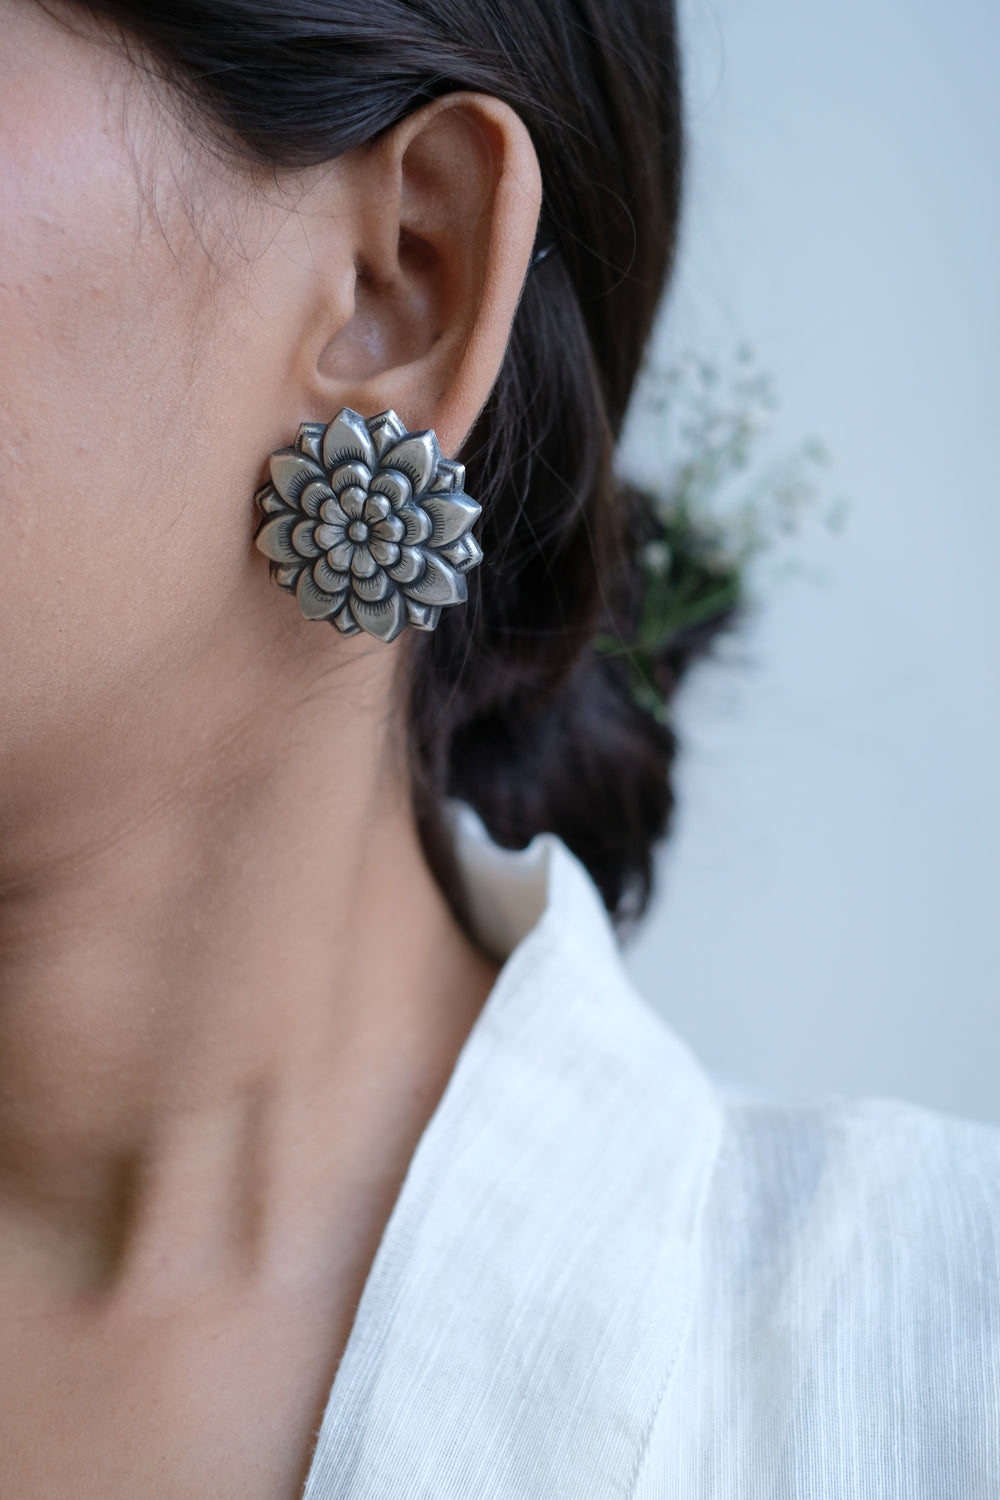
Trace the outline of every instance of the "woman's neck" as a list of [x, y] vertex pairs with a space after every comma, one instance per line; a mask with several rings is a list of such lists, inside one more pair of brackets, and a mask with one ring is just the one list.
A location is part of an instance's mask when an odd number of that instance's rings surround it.
[[169, 690], [131, 723], [93, 725], [85, 756], [35, 764], [31, 786], [7, 783], [0, 909], [0, 1235], [5, 1235], [5, 1275], [29, 1274], [37, 1290], [114, 1298], [182, 1295], [251, 1266], [286, 1275], [306, 1274], [332, 1219], [363, 1210], [366, 1192], [387, 1212], [420, 1135], [496, 973], [456, 925], [422, 857], [390, 728], [363, 705], [384, 702], [360, 653], [356, 662], [309, 683], [272, 688], [264, 711], [233, 712], [232, 693], [172, 706]]

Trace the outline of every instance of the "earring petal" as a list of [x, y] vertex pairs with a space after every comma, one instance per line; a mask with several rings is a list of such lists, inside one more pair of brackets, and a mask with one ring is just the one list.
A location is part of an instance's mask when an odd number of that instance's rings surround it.
[[345, 525], [329, 522], [322, 522], [316, 527], [315, 534], [316, 541], [321, 549], [328, 550], [336, 546], [345, 539]]
[[405, 526], [403, 522], [397, 515], [393, 514], [381, 521], [377, 521], [371, 528], [374, 536], [386, 542], [400, 543], [403, 539], [405, 534]]
[[371, 577], [375, 572], [378, 566], [368, 547], [364, 544], [354, 545], [350, 566], [352, 574], [357, 578], [364, 578]]
[[483, 557], [482, 550], [472, 534], [466, 534], [454, 542], [440, 549], [440, 555], [448, 561], [459, 573], [466, 573], [481, 562]]
[[391, 409], [368, 420], [367, 424], [369, 432], [379, 457], [390, 447], [400, 440], [405, 435], [405, 428], [395, 412]]
[[335, 504], [329, 485], [323, 480], [308, 483], [303, 489], [300, 500], [301, 509], [308, 516], [314, 519], [318, 517], [324, 504]]
[[286, 503], [277, 492], [272, 483], [268, 482], [259, 488], [255, 495], [255, 504], [261, 516], [266, 516], [285, 513], [287, 509]]
[[370, 471], [374, 468], [377, 460], [374, 446], [368, 432], [364, 418], [350, 408], [343, 408], [328, 426], [323, 441], [323, 458], [325, 466], [329, 472], [342, 463], [354, 460], [365, 464]]
[[332, 568], [326, 556], [320, 556], [314, 563], [312, 569], [314, 581], [320, 589], [332, 596], [338, 596], [345, 593], [350, 583], [350, 573]]
[[409, 623], [417, 629], [425, 631], [433, 631], [436, 627], [440, 618], [442, 607], [425, 604], [406, 597], [405, 604]]
[[425, 556], [425, 567], [421, 576], [414, 583], [406, 585], [407, 594], [419, 602], [435, 605], [446, 605], [464, 602], [467, 597], [467, 586], [464, 577], [453, 570], [451, 566], [433, 552], [426, 552]]
[[387, 518], [391, 513], [391, 505], [389, 500], [385, 495], [377, 493], [370, 493], [365, 503], [363, 515], [364, 520], [370, 525]]
[[465, 469], [464, 465], [455, 461], [442, 458], [439, 462], [431, 489], [433, 493], [455, 493], [464, 491], [465, 475]]
[[420, 544], [427, 541], [431, 535], [433, 528], [433, 523], [427, 513], [416, 504], [408, 504], [399, 513], [405, 528], [405, 540], [408, 545]]
[[349, 461], [338, 465], [332, 472], [330, 476], [330, 488], [335, 495], [352, 486], [366, 492], [372, 480], [372, 473], [368, 466], [358, 461]]
[[441, 458], [440, 449], [434, 431], [428, 430], [409, 434], [383, 453], [382, 460], [383, 467], [398, 469], [407, 476], [417, 493], [424, 491], [428, 488]]
[[302, 423], [299, 428], [295, 443], [297, 449], [320, 465], [322, 464], [322, 443], [325, 427], [323, 423]]
[[269, 564], [271, 578], [274, 583], [289, 592], [294, 592], [297, 581], [303, 565], [302, 559], [296, 567], [286, 566], [273, 562]]
[[351, 486], [339, 492], [337, 499], [339, 505], [344, 514], [351, 520], [357, 520], [362, 518], [364, 511], [366, 496], [364, 490], [356, 486]]
[[392, 585], [386, 573], [381, 568], [377, 568], [370, 576], [354, 576], [352, 582], [353, 589], [356, 596], [367, 601], [376, 601], [385, 597], [392, 590]]
[[340, 602], [339, 596], [332, 596], [317, 585], [311, 571], [307, 570], [300, 575], [296, 589], [296, 593], [303, 615], [306, 619], [315, 620], [327, 618], [335, 612]]
[[412, 486], [406, 474], [390, 468], [381, 469], [373, 478], [370, 488], [372, 494], [384, 495], [389, 501], [393, 511], [399, 512], [412, 496]]
[[271, 479], [278, 492], [289, 505], [299, 509], [301, 497], [307, 485], [314, 482], [325, 482], [325, 476], [321, 468], [310, 459], [292, 448], [287, 448], [271, 454], [270, 465]]
[[352, 615], [350, 599], [347, 600], [339, 611], [332, 619], [331, 623], [335, 626], [340, 633], [346, 636], [351, 636], [361, 633], [361, 628]]
[[463, 494], [446, 496], [434, 494], [422, 498], [420, 506], [430, 516], [433, 526], [431, 545], [439, 547], [454, 541], [468, 531], [481, 513], [481, 507]]
[[402, 598], [396, 590], [385, 598], [374, 603], [353, 597], [351, 601], [351, 611], [356, 621], [366, 632], [387, 643], [393, 640], [403, 628], [406, 622], [406, 613]]
[[292, 544], [291, 535], [300, 518], [297, 513], [286, 513], [271, 518], [262, 525], [255, 538], [255, 545], [263, 554], [278, 563], [288, 566], [302, 566], [303, 559]]
[[400, 556], [397, 562], [391, 565], [386, 565], [391, 578], [399, 584], [409, 584], [418, 579], [424, 570], [424, 555], [420, 549], [405, 546], [400, 549]]
[[322, 549], [316, 542], [315, 537], [316, 526], [314, 521], [308, 520], [298, 523], [292, 533], [292, 542], [298, 554], [304, 558], [314, 558], [319, 555]]
[[394, 542], [386, 541], [378, 537], [373, 537], [369, 544], [369, 548], [378, 563], [384, 567], [390, 566], [398, 561], [400, 556], [400, 547]]

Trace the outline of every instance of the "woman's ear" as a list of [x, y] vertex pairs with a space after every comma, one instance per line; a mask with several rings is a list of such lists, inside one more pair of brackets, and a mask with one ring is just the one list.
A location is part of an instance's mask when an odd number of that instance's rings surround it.
[[[446, 454], [457, 451], [487, 399], [499, 371], [531, 255], [541, 202], [541, 179], [536, 155], [526, 127], [510, 107], [487, 95], [456, 93], [423, 107], [374, 142], [351, 154], [335, 181], [353, 200], [345, 214], [342, 198], [336, 222], [354, 243], [340, 246], [331, 269], [328, 332], [313, 360], [311, 404], [330, 414], [346, 404], [367, 415], [392, 407], [410, 430], [434, 427]], [[351, 253], [347, 287], [343, 275], [348, 247]]]

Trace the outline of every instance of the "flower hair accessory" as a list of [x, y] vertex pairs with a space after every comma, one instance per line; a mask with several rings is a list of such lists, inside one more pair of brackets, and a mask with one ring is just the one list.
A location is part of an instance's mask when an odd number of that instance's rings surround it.
[[482, 508], [464, 492], [465, 467], [442, 457], [434, 431], [408, 432], [392, 410], [367, 419], [346, 407], [328, 424], [302, 423], [294, 445], [271, 454], [270, 479], [255, 495], [262, 520], [255, 537], [256, 547], [270, 559], [272, 581], [296, 596], [305, 619], [330, 621], [344, 636], [365, 632], [387, 643], [408, 624], [425, 631], [436, 629], [443, 607], [467, 600], [466, 573], [482, 560], [481, 548], [469, 532]]

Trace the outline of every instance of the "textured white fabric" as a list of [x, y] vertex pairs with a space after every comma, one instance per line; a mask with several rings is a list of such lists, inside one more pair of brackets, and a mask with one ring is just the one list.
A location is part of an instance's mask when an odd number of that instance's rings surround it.
[[636, 1500], [854, 1500], [1000, 1500], [1000, 1133], [893, 1103], [828, 1103], [805, 1110], [742, 1101], [717, 1090], [671, 1031], [633, 992], [597, 891], [578, 861], [550, 834], [516, 855], [492, 846], [469, 808], [452, 805], [457, 850], [482, 940], [507, 961], [419, 1145], [379, 1248], [324, 1417], [303, 1500], [595, 1500], [623, 1496]]

